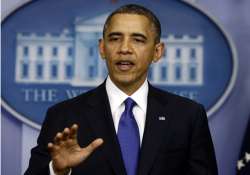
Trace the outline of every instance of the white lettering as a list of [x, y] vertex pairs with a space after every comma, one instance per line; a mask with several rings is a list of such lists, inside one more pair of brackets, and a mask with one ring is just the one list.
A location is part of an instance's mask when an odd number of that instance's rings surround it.
[[72, 98], [77, 96], [80, 95], [80, 94], [85, 92], [85, 90], [75, 90], [67, 89], [66, 92], [66, 94], [68, 98]]
[[198, 98], [198, 92], [196, 91], [175, 91], [174, 93], [181, 96], [186, 97], [190, 99], [195, 100]]
[[24, 101], [27, 102], [53, 102], [57, 101], [57, 90], [55, 89], [23, 89], [20, 91], [24, 93]]

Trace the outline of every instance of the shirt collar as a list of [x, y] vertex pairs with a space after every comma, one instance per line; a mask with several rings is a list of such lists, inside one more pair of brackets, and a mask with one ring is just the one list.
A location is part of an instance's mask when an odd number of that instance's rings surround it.
[[148, 85], [147, 78], [144, 82], [139, 89], [130, 96], [129, 96], [126, 94], [115, 85], [112, 81], [108, 75], [108, 77], [106, 81], [106, 89], [110, 103], [112, 113], [129, 97], [133, 99], [140, 108], [146, 113], [147, 105], [148, 87]]

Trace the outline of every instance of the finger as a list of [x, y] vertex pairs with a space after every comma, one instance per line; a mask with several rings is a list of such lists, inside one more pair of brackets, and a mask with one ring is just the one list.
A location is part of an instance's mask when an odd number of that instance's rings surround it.
[[92, 153], [95, 149], [102, 145], [104, 141], [102, 140], [104, 139], [99, 138], [97, 139], [96, 139], [89, 144], [86, 148], [83, 148], [86, 150], [88, 155]]
[[69, 137], [70, 132], [69, 128], [65, 128], [62, 134], [62, 140], [64, 140], [64, 141], [68, 139]]
[[77, 135], [78, 125], [77, 124], [73, 124], [71, 128], [70, 129], [69, 137], [73, 139], [77, 139]]
[[54, 144], [59, 145], [61, 143], [62, 139], [62, 133], [58, 132], [55, 137], [54, 140]]
[[53, 157], [55, 155], [59, 148], [60, 147], [56, 145], [50, 142], [50, 144], [49, 142], [47, 148], [48, 146], [48, 150], [51, 156]]
[[50, 142], [49, 144], [48, 142], [48, 149], [51, 155], [53, 156], [53, 155], [56, 150], [56, 148], [54, 144]]
[[54, 151], [53, 147], [54, 148], [53, 142], [52, 144], [51, 142], [47, 144], [49, 145], [47, 146], [50, 153]]

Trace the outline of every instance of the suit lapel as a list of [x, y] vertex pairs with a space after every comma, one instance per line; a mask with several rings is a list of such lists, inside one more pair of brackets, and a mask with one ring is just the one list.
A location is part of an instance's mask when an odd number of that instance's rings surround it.
[[112, 168], [117, 175], [125, 175], [126, 173], [125, 167], [124, 167], [120, 149], [119, 144], [114, 126], [112, 117], [109, 103], [105, 87], [105, 83], [104, 83], [99, 87], [98, 87], [96, 91], [89, 96], [88, 103], [90, 106], [87, 118], [96, 137], [103, 138], [104, 142], [104, 143], [101, 148], [104, 154], [108, 161], [111, 165]]
[[143, 139], [141, 148], [138, 172], [139, 175], [144, 175], [148, 174], [150, 169], [152, 166], [159, 147], [161, 143], [163, 136], [169, 122], [169, 116], [165, 116], [167, 112], [164, 112], [165, 104], [166, 106], [167, 101], [163, 99], [162, 95], [157, 92], [158, 90], [155, 89], [151, 86], [149, 86], [148, 102], [147, 107], [146, 121]]

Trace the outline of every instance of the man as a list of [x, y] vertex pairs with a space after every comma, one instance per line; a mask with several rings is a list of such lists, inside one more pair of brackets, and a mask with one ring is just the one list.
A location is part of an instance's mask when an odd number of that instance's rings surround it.
[[97, 88], [70, 100], [65, 101], [54, 106], [49, 109], [38, 139], [38, 145], [33, 149], [29, 167], [25, 174], [43, 175], [50, 174], [95, 175], [99, 174], [106, 175], [114, 174], [119, 175], [144, 175], [148, 174], [155, 175], [165, 174], [174, 175], [217, 175], [217, 169], [214, 151], [204, 108], [200, 105], [190, 100], [154, 88], [147, 81], [147, 74], [150, 64], [159, 60], [164, 52], [164, 44], [160, 42], [161, 29], [159, 21], [151, 11], [138, 5], [131, 4], [119, 8], [110, 15], [104, 25], [103, 38], [99, 42], [99, 48], [102, 58], [106, 60], [109, 75], [105, 82]]

